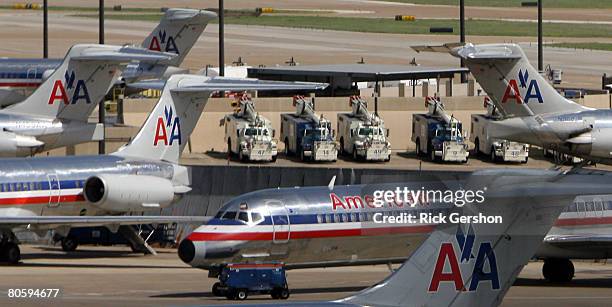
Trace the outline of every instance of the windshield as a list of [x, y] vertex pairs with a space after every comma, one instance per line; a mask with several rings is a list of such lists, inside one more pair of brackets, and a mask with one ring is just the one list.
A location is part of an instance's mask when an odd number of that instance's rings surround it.
[[255, 128], [251, 127], [253, 128], [246, 128], [244, 134], [246, 136], [256, 136], [261, 135], [266, 136], [269, 134], [268, 129], [264, 128]]
[[438, 136], [442, 137], [445, 140], [453, 140], [460, 139], [462, 138], [461, 131], [455, 127], [440, 127], [440, 128], [437, 132]]
[[315, 129], [307, 129], [305, 132], [305, 137], [312, 138], [319, 140], [325, 139], [327, 136], [327, 130], [322, 128], [319, 128]]
[[363, 128], [359, 128], [358, 134], [361, 136], [378, 135], [382, 135], [382, 130], [381, 128], [373, 127], [361, 127]]

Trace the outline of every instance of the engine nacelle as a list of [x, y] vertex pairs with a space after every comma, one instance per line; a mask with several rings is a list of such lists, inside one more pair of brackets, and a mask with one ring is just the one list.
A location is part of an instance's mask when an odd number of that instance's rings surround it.
[[44, 143], [36, 139], [35, 137], [22, 135], [7, 131], [0, 131], [0, 157], [6, 157], [25, 156], [33, 154], [38, 152], [43, 148]]
[[103, 210], [124, 212], [127, 211], [140, 211], [153, 209], [167, 206], [173, 202], [175, 195], [175, 190], [170, 180], [158, 177], [142, 175], [117, 175], [110, 174], [93, 176], [86, 180], [83, 190], [84, 197], [89, 202]]
[[43, 82], [47, 80], [55, 71], [55, 69], [47, 69], [49, 70], [45, 70], [42, 75], [42, 80]]

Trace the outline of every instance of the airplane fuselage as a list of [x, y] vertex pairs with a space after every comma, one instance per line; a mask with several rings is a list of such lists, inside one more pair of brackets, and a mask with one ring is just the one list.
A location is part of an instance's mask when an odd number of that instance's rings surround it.
[[110, 214], [129, 213], [129, 209], [124, 212], [113, 211], [93, 205], [85, 200], [83, 192], [85, 181], [92, 176], [104, 174], [117, 175], [145, 175], [165, 178], [171, 181], [175, 174], [175, 166], [164, 162], [132, 161], [111, 155], [98, 156], [49, 157], [25, 159], [0, 159], [0, 216], [88, 216]]
[[[0, 107], [4, 107], [24, 100], [56, 69], [61, 65], [63, 59], [29, 59], [7, 58], [0, 58]], [[122, 71], [121, 80], [125, 82], [133, 82], [139, 80], [166, 77], [165, 74], [169, 67], [161, 64], [141, 63], [134, 62], [127, 65]]]
[[[321, 267], [366, 264], [379, 264], [403, 262], [435, 228], [436, 223], [435, 216], [448, 214], [448, 208], [431, 206], [425, 202], [412, 206], [400, 202], [387, 203], [381, 208], [373, 207], [373, 197], [366, 185], [352, 186], [339, 186], [330, 191], [325, 187], [272, 189], [249, 193], [235, 198], [222, 207], [211, 221], [195, 230], [179, 248], [179, 255], [183, 261], [195, 267], [214, 270], [223, 264], [262, 261], [282, 261], [289, 268]], [[588, 235], [612, 232], [612, 197], [587, 197], [576, 202], [563, 213], [549, 235]], [[570, 250], [543, 244], [537, 257], [607, 258], [612, 254], [612, 248], [606, 247]], [[384, 216], [399, 216], [405, 213], [420, 217], [422, 213], [428, 218], [422, 221], [395, 223], [383, 222]], [[426, 182], [407, 185], [414, 189], [445, 189], [444, 185], [454, 188], [449, 182]]]
[[588, 110], [572, 113], [543, 115], [509, 118], [495, 122], [492, 133], [497, 137], [544, 147], [568, 154], [581, 157], [595, 162], [612, 163], [612, 116], [612, 110], [596, 109], [598, 110]]

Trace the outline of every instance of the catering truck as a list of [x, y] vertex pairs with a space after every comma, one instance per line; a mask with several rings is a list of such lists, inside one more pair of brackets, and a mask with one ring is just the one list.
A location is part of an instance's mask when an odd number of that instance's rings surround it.
[[367, 108], [367, 102], [361, 97], [352, 95], [349, 99], [349, 104], [352, 108], [352, 113], [338, 113], [337, 118], [337, 131], [340, 144], [340, 149], [343, 154], [350, 155], [356, 160], [377, 161], [389, 161], [391, 154], [391, 145], [388, 140], [389, 132], [385, 127], [384, 122], [377, 114], [370, 113]]
[[272, 127], [271, 121], [255, 112], [255, 105], [251, 98], [247, 95], [243, 95], [231, 104], [235, 109], [233, 113], [225, 116], [222, 122], [225, 126], [225, 137], [229, 155], [237, 155], [240, 161], [276, 161], [277, 155], [277, 142], [273, 139], [275, 132]]
[[467, 162], [469, 153], [462, 130], [462, 123], [454, 117], [447, 114], [441, 101], [436, 97], [427, 97], [425, 103], [428, 108], [428, 113], [424, 114], [413, 114], [412, 129], [412, 135], [411, 140], [416, 143], [416, 152], [417, 156], [426, 155], [433, 161]]
[[515, 142], [495, 137], [495, 130], [494, 123], [502, 119], [502, 117], [488, 97], [485, 97], [484, 105], [487, 109], [487, 114], [475, 114], [471, 115], [471, 128], [470, 139], [475, 145], [474, 154], [482, 154], [489, 157], [491, 161], [512, 162], [516, 162], [527, 163], [529, 152], [529, 145], [523, 143]]
[[280, 137], [284, 142], [286, 156], [293, 155], [299, 156], [302, 161], [310, 160], [313, 161], [336, 161], [338, 152], [336, 143], [334, 139], [334, 132], [330, 121], [315, 113], [312, 101], [301, 96], [295, 96], [293, 99], [293, 104], [296, 108], [296, 113], [287, 113], [281, 114], [281, 126]]

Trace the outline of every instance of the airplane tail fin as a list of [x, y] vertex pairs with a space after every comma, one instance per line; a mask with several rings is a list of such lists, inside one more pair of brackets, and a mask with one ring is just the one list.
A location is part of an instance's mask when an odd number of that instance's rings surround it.
[[117, 79], [122, 67], [133, 60], [151, 63], [168, 61], [173, 58], [175, 54], [162, 53], [139, 48], [107, 45], [85, 44], [79, 44], [71, 47], [59, 67], [27, 98], [23, 101], [6, 108], [6, 112], [72, 120], [86, 121], [91, 113]]
[[476, 190], [486, 187], [485, 202], [478, 204], [467, 204], [461, 208], [454, 207], [454, 212], [462, 216], [500, 216], [502, 223], [479, 223], [467, 224], [451, 222], [440, 224], [397, 271], [381, 282], [352, 296], [335, 302], [372, 306], [498, 306], [523, 267], [535, 253], [542, 240], [557, 219], [563, 208], [570, 205], [578, 194], [604, 194], [611, 189], [610, 178], [596, 178], [596, 174], [586, 180], [556, 171], [509, 171], [492, 170], [473, 175], [465, 188]]
[[468, 44], [462, 47], [457, 47], [450, 50], [452, 55], [463, 59], [473, 75], [505, 117], [528, 116], [551, 113], [578, 111], [588, 109], [560, 95], [540, 74], [529, 62], [521, 47], [515, 44], [492, 44], [476, 45]]
[[225, 91], [270, 90], [274, 91], [283, 90], [316, 90], [323, 89], [328, 85], [319, 83], [267, 81], [252, 79], [242, 79], [217, 77], [211, 78], [199, 75], [177, 74], [172, 76], [165, 82], [157, 80], [144, 81], [130, 84], [133, 88], [148, 89], [162, 89], [162, 94], [156, 106], [150, 114], [136, 136], [126, 145], [120, 148], [114, 155], [136, 158], [142, 158], [152, 160], [161, 160], [174, 163], [178, 162], [180, 155], [196, 125], [198, 120], [209, 97], [212, 92]]
[[178, 67], [195, 44], [209, 22], [218, 16], [213, 12], [204, 10], [171, 8], [167, 10], [157, 26], [145, 39], [142, 44], [142, 47], [151, 50], [174, 53], [179, 55], [167, 64]]

